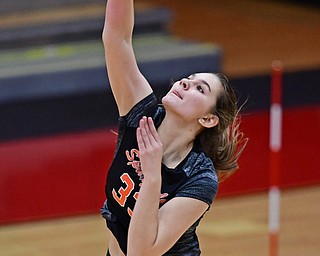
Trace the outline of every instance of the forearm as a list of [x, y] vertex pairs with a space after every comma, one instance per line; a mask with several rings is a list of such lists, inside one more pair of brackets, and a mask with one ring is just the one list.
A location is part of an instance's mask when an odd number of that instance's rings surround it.
[[133, 0], [107, 0], [106, 10], [105, 21], [103, 32], [103, 39], [104, 43], [113, 42], [115, 38], [130, 40], [131, 39], [134, 25], [134, 5]]
[[108, 75], [109, 83], [119, 111], [119, 115], [126, 115], [134, 105], [152, 92], [152, 90], [148, 82], [139, 70], [133, 49], [132, 42], [132, 35], [134, 23], [134, 5], [133, 0], [108, 0], [106, 10], [105, 24], [102, 36], [103, 43], [105, 51], [105, 58]]
[[155, 244], [157, 238], [158, 228], [159, 199], [161, 186], [161, 177], [160, 175], [157, 177], [145, 177], [140, 190], [137, 202], [136, 203], [131, 220], [129, 228], [128, 241], [128, 255], [156, 255], [156, 253], [153, 249], [153, 245]]

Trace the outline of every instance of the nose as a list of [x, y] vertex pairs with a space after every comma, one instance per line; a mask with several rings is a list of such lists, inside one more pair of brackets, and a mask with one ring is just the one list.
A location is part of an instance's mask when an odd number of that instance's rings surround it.
[[182, 86], [184, 90], [188, 90], [190, 86], [189, 81], [189, 80], [184, 78], [184, 80], [183, 78], [180, 82], [181, 87]]

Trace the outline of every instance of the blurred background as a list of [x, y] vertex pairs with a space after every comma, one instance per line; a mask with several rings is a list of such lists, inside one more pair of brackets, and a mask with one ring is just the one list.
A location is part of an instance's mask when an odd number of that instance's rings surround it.
[[[196, 72], [225, 72], [238, 94], [240, 104], [248, 100], [243, 110], [242, 129], [249, 139], [249, 143], [239, 162], [241, 168], [232, 177], [221, 184], [215, 207], [200, 231], [200, 235], [204, 241], [203, 249], [204, 255], [258, 255], [267, 255], [268, 248], [267, 225], [267, 193], [269, 185], [269, 124], [271, 65], [274, 60], [280, 60], [283, 66], [282, 87], [283, 114], [280, 187], [283, 191], [282, 212], [281, 255], [318, 255], [320, 240], [320, 209], [318, 205], [320, 193], [319, 135], [320, 125], [320, 7], [319, 1], [299, 1], [227, 0], [223, 1], [197, 0], [172, 1], [166, 0], [136, 0], [134, 45], [139, 67], [153, 86], [159, 98], [168, 90], [171, 81]], [[50, 255], [57, 252], [62, 255], [92, 255], [104, 253], [108, 237], [98, 213], [104, 201], [104, 187], [107, 169], [111, 162], [116, 139], [117, 111], [110, 89], [105, 67], [101, 35], [104, 20], [105, 0], [34, 0], [30, 1], [2, 0], [0, 4], [0, 254], [7, 255]], [[49, 246], [49, 242], [60, 236], [61, 239]]]

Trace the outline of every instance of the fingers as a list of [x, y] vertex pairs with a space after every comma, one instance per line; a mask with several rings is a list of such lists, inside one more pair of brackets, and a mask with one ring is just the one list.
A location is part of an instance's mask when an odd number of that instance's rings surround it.
[[148, 128], [146, 124], [146, 117], [144, 117], [140, 120], [139, 125], [139, 126], [137, 129], [137, 140], [139, 148], [139, 150], [142, 150], [150, 146], [150, 143], [149, 134], [147, 130]]
[[145, 146], [142, 134], [141, 133], [141, 129], [142, 128], [138, 127], [136, 133], [137, 141], [139, 149], [140, 150], [146, 149], [145, 148]]
[[156, 129], [153, 121], [151, 117], [150, 117], [146, 120], [148, 120], [148, 125], [150, 132], [152, 135], [152, 139], [158, 143], [162, 142], [160, 140], [160, 138]]
[[145, 117], [143, 117], [140, 121], [139, 125], [141, 137], [144, 147], [149, 147], [151, 143], [150, 140], [150, 131], [147, 122], [147, 118]]
[[141, 170], [143, 170], [144, 174], [148, 174], [158, 172], [162, 168], [158, 168], [161, 164], [163, 152], [163, 146], [160, 140], [159, 136], [153, 123], [152, 118], [143, 117], [140, 121], [137, 130], [137, 139], [139, 151], [139, 156], [141, 164]]
[[137, 140], [139, 145], [143, 147], [148, 147], [155, 144], [156, 143], [161, 143], [159, 136], [154, 125], [153, 121], [151, 117], [148, 118], [144, 116], [140, 121], [139, 123], [139, 127], [137, 130]]

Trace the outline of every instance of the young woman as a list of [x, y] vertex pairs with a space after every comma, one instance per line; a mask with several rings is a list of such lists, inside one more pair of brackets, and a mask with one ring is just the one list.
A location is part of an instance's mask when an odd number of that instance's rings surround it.
[[209, 208], [217, 192], [219, 179], [225, 173], [237, 169], [237, 160], [246, 142], [235, 123], [237, 114], [236, 97], [225, 76], [220, 74], [202, 73], [195, 73], [174, 83], [171, 89], [162, 100], [162, 104], [158, 105], [151, 87], [138, 68], [132, 46], [132, 35], [134, 23], [134, 0], [108, 0], [107, 4], [103, 38], [108, 75], [120, 116], [117, 145], [113, 161], [108, 173], [106, 188], [107, 199], [101, 211], [112, 234], [109, 245], [108, 255], [116, 256], [121, 255], [146, 256], [169, 255], [200, 255], [199, 243], [195, 231], [203, 215]]

